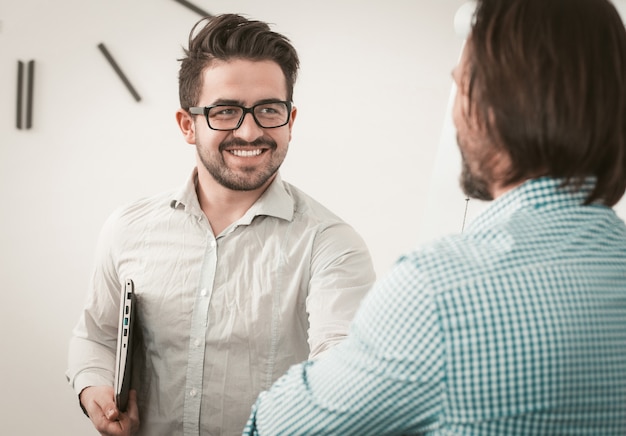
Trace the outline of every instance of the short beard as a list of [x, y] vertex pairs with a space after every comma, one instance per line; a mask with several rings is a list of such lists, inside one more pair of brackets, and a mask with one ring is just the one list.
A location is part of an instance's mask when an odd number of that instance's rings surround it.
[[[282, 158], [278, 163], [270, 164], [260, 170], [254, 167], [244, 168], [244, 172], [251, 177], [248, 178], [240, 176], [231, 171], [225, 164], [223, 160], [220, 162], [213, 162], [205, 158], [199, 150], [198, 154], [203, 165], [211, 175], [219, 184], [228, 189], [236, 191], [253, 191], [262, 187], [276, 174], [282, 162]], [[225, 148], [232, 145], [251, 146], [267, 145], [271, 151], [277, 150], [277, 145], [274, 141], [267, 139], [260, 139], [250, 143], [235, 139], [221, 144], [219, 149], [222, 154]]]
[[[214, 179], [222, 186], [228, 189], [236, 191], [253, 191], [260, 188], [265, 185], [266, 182], [275, 175], [278, 170], [278, 168], [259, 174], [257, 178], [248, 179], [230, 174], [226, 171], [223, 171], [209, 166], [208, 167], [204, 161], [205, 166]], [[250, 169], [249, 173], [251, 174], [255, 171]]]
[[463, 191], [468, 197], [480, 200], [487, 201], [493, 200], [493, 196], [489, 189], [489, 184], [485, 179], [475, 174], [473, 174], [465, 158], [462, 156], [462, 169], [460, 179], [460, 184]]

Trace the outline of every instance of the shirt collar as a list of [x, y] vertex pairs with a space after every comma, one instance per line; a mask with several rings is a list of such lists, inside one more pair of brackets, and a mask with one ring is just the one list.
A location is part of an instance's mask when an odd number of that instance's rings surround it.
[[[295, 204], [287, 188], [287, 184], [283, 182], [279, 173], [277, 173], [274, 179], [265, 191], [250, 208], [236, 223], [245, 225], [250, 224], [255, 217], [261, 215], [271, 216], [289, 221], [293, 219]], [[203, 215], [197, 196], [196, 187], [198, 176], [197, 168], [194, 168], [193, 172], [184, 185], [179, 191], [175, 193], [169, 205], [175, 209], [182, 208], [188, 213], [200, 217]]]
[[565, 180], [561, 178], [542, 177], [529, 180], [504, 194], [485, 209], [483, 213], [478, 216], [473, 224], [469, 226], [468, 230], [479, 230], [492, 226], [495, 220], [502, 220], [523, 208], [544, 209], [551, 209], [581, 206], [596, 185], [596, 178], [592, 177], [585, 178], [579, 189], [573, 186], [563, 186]]
[[252, 206], [240, 221], [245, 220], [247, 216], [249, 220], [247, 223], [251, 222], [254, 217], [260, 215], [264, 215], [271, 216], [289, 221], [293, 219], [295, 206], [294, 201], [289, 192], [286, 185], [278, 172], [272, 182], [261, 196]]

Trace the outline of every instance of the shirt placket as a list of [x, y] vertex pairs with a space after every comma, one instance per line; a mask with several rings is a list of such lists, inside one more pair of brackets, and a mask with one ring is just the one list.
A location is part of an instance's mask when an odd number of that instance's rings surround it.
[[217, 241], [210, 231], [207, 236], [207, 243], [203, 262], [201, 279], [196, 295], [192, 316], [189, 344], [188, 360], [183, 417], [183, 430], [185, 436], [196, 436], [200, 434], [199, 430], [203, 380], [205, 348], [206, 344], [206, 333], [209, 321], [208, 316], [208, 311], [214, 283], [217, 261]]

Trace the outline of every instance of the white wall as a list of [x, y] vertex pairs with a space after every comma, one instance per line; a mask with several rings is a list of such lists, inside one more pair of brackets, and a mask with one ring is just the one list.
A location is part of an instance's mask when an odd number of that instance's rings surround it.
[[[184, 183], [193, 165], [193, 148], [183, 141], [173, 119], [177, 106], [177, 61], [190, 29], [199, 16], [171, 0], [58, 0], [51, 2], [34, 0], [0, 1], [0, 284], [0, 330], [2, 349], [0, 368], [2, 435], [95, 435], [64, 378], [68, 338], [80, 312], [91, 269], [94, 244], [105, 217], [119, 204]], [[399, 254], [436, 235], [459, 230], [465, 201], [458, 207], [457, 154], [452, 135], [446, 128], [440, 142], [452, 82], [450, 75], [463, 44], [453, 28], [454, 15], [465, 0], [391, 0], [387, 1], [321, 0], [313, 2], [234, 0], [195, 1], [210, 13], [238, 12], [276, 24], [274, 28], [290, 37], [301, 55], [302, 67], [294, 98], [299, 111], [289, 154], [282, 171], [283, 177], [313, 195], [355, 226], [371, 248], [379, 275], [386, 271]], [[15, 129], [16, 60], [36, 60], [34, 128], [28, 132]], [[144, 99], [138, 104], [133, 100], [95, 46], [102, 41], [106, 44]]]
[[[95, 435], [64, 378], [68, 338], [80, 312], [91, 269], [95, 240], [106, 215], [123, 202], [183, 184], [193, 165], [193, 148], [183, 141], [174, 121], [177, 98], [177, 60], [192, 25], [200, 17], [172, 0], [110, 0], [0, 1], [0, 279], [1, 287], [0, 330], [2, 349], [0, 360], [0, 433], [14, 435]], [[373, 252], [377, 270], [382, 274], [399, 255], [416, 244], [451, 83], [450, 75], [463, 41], [454, 33], [453, 16], [464, 0], [391, 0], [386, 2], [354, 0], [320, 0], [313, 2], [235, 0], [195, 1], [210, 13], [238, 12], [277, 24], [274, 28], [290, 37], [301, 55], [302, 69], [294, 97], [299, 110], [289, 154], [282, 171], [284, 178], [312, 194], [358, 228]], [[36, 60], [34, 128], [28, 132], [15, 129], [16, 60]], [[133, 100], [96, 47], [104, 41], [144, 99], [139, 104]]]

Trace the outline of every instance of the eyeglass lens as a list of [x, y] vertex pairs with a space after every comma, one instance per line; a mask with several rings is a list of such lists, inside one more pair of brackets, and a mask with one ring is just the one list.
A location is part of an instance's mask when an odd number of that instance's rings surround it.
[[[289, 110], [287, 104], [283, 102], [270, 102], [256, 105], [252, 107], [252, 113], [256, 121], [261, 127], [266, 128], [278, 127], [286, 124], [289, 116]], [[222, 129], [226, 130], [235, 128], [239, 125], [245, 114], [245, 108], [233, 105], [219, 105], [209, 109], [207, 116], [210, 127], [217, 129]]]

